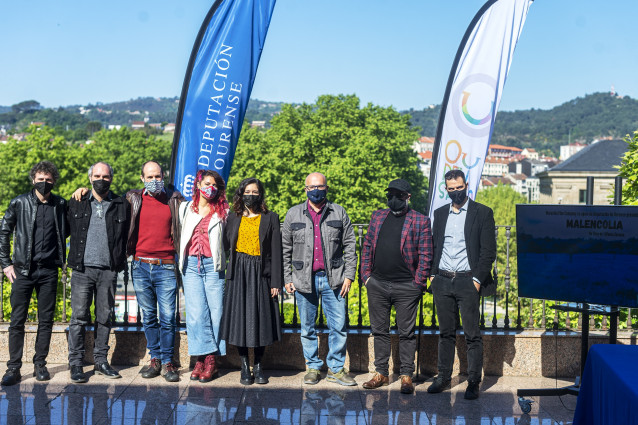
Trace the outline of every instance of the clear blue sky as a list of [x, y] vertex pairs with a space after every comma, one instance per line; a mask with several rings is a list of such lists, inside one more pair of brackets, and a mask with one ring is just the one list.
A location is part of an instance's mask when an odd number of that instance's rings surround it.
[[[252, 95], [254, 99], [293, 102], [313, 102], [320, 94], [355, 93], [364, 101], [400, 109], [420, 109], [431, 104], [440, 104], [454, 56], [467, 26], [484, 0], [278, 0], [273, 17]], [[181, 91], [186, 65], [199, 27], [213, 0], [110, 0], [106, 1], [68, 0], [0, 0], [0, 106], [34, 98], [47, 107], [125, 100], [142, 96], [177, 96]], [[532, 5], [518, 45], [501, 103], [501, 110], [550, 108], [578, 96], [601, 91], [609, 91], [612, 83], [620, 94], [638, 98], [638, 0], [595, 1], [591, 0], [536, 0]]]

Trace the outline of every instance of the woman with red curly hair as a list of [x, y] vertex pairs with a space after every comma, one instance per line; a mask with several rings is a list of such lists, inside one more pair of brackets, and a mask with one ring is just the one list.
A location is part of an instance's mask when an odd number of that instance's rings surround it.
[[215, 360], [215, 355], [226, 355], [225, 341], [220, 338], [220, 325], [223, 309], [226, 261], [222, 238], [229, 207], [225, 194], [226, 185], [223, 179], [217, 172], [209, 170], [198, 170], [194, 181], [192, 201], [181, 203], [179, 215], [181, 228], [179, 266], [182, 276], [186, 308], [186, 319], [189, 355], [198, 357], [190, 379], [205, 382], [211, 381], [218, 371]]

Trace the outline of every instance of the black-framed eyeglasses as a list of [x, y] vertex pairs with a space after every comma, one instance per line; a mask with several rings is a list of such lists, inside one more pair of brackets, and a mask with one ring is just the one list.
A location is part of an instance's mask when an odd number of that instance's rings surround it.
[[325, 190], [327, 187], [327, 185], [311, 185], [309, 186], [305, 186], [305, 189], [309, 191], [315, 190], [317, 189], [321, 190]]

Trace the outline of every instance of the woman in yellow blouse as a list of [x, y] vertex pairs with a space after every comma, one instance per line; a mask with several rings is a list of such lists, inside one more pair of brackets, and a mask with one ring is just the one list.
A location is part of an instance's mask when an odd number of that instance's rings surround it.
[[[241, 182], [233, 197], [233, 212], [229, 215], [224, 233], [224, 246], [230, 253], [226, 277], [226, 292], [221, 329], [221, 337], [226, 340], [227, 344], [237, 346], [241, 360], [241, 384], [248, 385], [253, 383], [264, 384], [269, 382], [263, 373], [261, 362], [265, 347], [281, 339], [281, 333], [278, 303], [278, 296], [283, 283], [283, 270], [280, 225], [278, 215], [267, 210], [263, 183], [255, 178], [248, 178]], [[254, 347], [254, 359], [253, 374], [250, 370], [248, 362], [248, 347]]]

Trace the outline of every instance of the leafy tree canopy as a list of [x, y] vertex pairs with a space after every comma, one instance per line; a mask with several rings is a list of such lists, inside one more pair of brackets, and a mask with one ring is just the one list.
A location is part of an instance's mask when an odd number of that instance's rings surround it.
[[[497, 289], [499, 296], [499, 303], [504, 306], [504, 296], [506, 293], [506, 285], [509, 283], [510, 294], [511, 300], [516, 299], [518, 284], [516, 233], [516, 227], [510, 228], [509, 252], [509, 264], [506, 257], [507, 249], [507, 228], [499, 227], [497, 241]], [[511, 187], [500, 184], [495, 187], [485, 189], [478, 192], [476, 199], [479, 202], [490, 207], [494, 212], [495, 223], [497, 226], [516, 226], [516, 204], [523, 204], [527, 203], [526, 198], [517, 192]], [[507, 277], [509, 277], [509, 282], [505, 282]], [[509, 270], [509, 276], [506, 274]]]
[[500, 183], [495, 187], [489, 188], [479, 191], [476, 197], [476, 201], [488, 206], [493, 209], [494, 215], [495, 223], [499, 225], [516, 225], [516, 204], [526, 204], [527, 200], [524, 196], [515, 191], [512, 187], [506, 186]]
[[312, 172], [320, 172], [327, 176], [329, 188], [328, 198], [344, 207], [354, 223], [367, 223], [373, 210], [385, 207], [385, 189], [391, 179], [404, 178], [413, 186], [412, 205], [416, 210], [425, 211], [427, 180], [417, 167], [417, 158], [411, 148], [412, 142], [418, 138], [418, 129], [411, 127], [408, 116], [401, 114], [392, 108], [385, 108], [369, 104], [361, 108], [358, 97], [351, 95], [326, 95], [318, 98], [315, 104], [285, 105], [281, 113], [274, 117], [268, 130], [264, 131], [245, 126], [240, 139], [229, 181], [229, 198], [243, 178], [255, 176], [265, 183], [268, 206], [282, 218], [289, 208], [305, 200], [303, 189], [306, 176]]
[[21, 113], [36, 111], [41, 109], [41, 107], [40, 103], [34, 100], [28, 100], [12, 105], [11, 108], [12, 112]]
[[141, 187], [140, 178], [141, 165], [148, 160], [157, 160], [167, 171], [170, 160], [171, 143], [143, 133], [125, 128], [118, 131], [99, 131], [93, 134], [94, 142], [86, 145], [70, 143], [54, 129], [46, 126], [41, 128], [31, 127], [26, 140], [21, 142], [11, 139], [5, 144], [0, 144], [0, 217], [12, 198], [33, 189], [28, 174], [33, 165], [42, 160], [49, 160], [59, 168], [60, 178], [53, 192], [68, 199], [76, 188], [89, 186], [87, 171], [91, 164], [100, 161], [108, 162], [115, 170], [112, 189], [115, 193], [122, 194], [130, 189]]
[[[622, 97], [605, 93], [595, 93], [573, 99], [548, 110], [535, 109], [499, 112], [491, 142], [523, 148], [533, 148], [542, 153], [554, 156], [558, 155], [560, 146], [575, 141], [588, 143], [598, 138], [609, 137], [620, 138], [638, 128], [638, 100], [626, 96]], [[83, 141], [93, 133], [86, 125], [91, 121], [98, 121], [105, 127], [112, 124], [131, 125], [133, 121], [140, 121], [147, 118], [154, 123], [175, 122], [179, 101], [178, 97], [168, 98], [142, 97], [121, 102], [89, 104], [82, 107], [75, 105], [45, 110], [33, 99], [8, 107], [0, 107], [0, 126], [4, 126], [13, 132], [22, 132], [32, 121], [42, 121], [65, 132], [64, 137], [72, 141]], [[435, 136], [440, 114], [440, 105], [432, 105], [421, 110], [411, 109], [400, 113], [411, 116], [411, 124], [421, 128], [421, 136]], [[270, 102], [251, 99], [247, 108], [245, 118], [248, 122], [265, 120], [265, 127], [269, 128], [270, 122], [283, 108], [285, 104], [280, 102]]]
[[[537, 109], [498, 112], [491, 141], [493, 143], [524, 148], [528, 147], [557, 156], [559, 152], [559, 146], [576, 141], [588, 143], [598, 138], [607, 137], [620, 138], [638, 127], [638, 101], [627, 96], [623, 97], [613, 96], [609, 93], [594, 93], [568, 101], [553, 108], [545, 110]], [[413, 124], [422, 127], [422, 136], [435, 136], [440, 112], [440, 105], [419, 110], [410, 110], [405, 112], [411, 115]]]
[[627, 180], [626, 181], [622, 190], [622, 201], [623, 205], [638, 205], [638, 131], [635, 131], [632, 138], [628, 134], [625, 138], [625, 141], [629, 144], [629, 148], [623, 158], [620, 168], [620, 175]]

